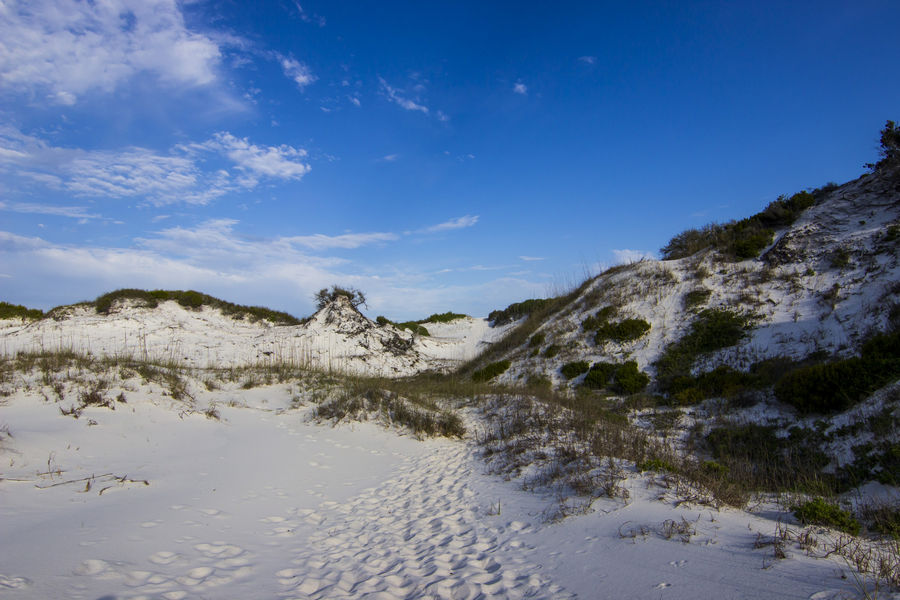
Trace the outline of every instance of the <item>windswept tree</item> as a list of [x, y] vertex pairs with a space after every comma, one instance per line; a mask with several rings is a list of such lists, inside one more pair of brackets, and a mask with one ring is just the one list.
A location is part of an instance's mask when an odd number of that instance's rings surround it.
[[900, 163], [900, 128], [891, 120], [887, 120], [885, 126], [881, 131], [880, 142], [881, 147], [879, 152], [882, 158], [879, 162], [874, 164], [870, 163], [865, 166], [871, 169], [876, 170], [889, 165]]
[[316, 303], [317, 309], [321, 310], [329, 303], [335, 300], [340, 296], [346, 297], [354, 308], [361, 306], [366, 306], [366, 299], [364, 294], [361, 290], [354, 288], [343, 288], [333, 284], [330, 288], [323, 288], [314, 294], [314, 299]]

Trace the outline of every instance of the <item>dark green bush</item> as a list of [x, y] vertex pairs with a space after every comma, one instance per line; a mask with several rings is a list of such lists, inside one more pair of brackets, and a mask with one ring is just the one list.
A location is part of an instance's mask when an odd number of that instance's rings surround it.
[[550, 344], [545, 350], [543, 355], [547, 358], [551, 358], [556, 356], [560, 352], [561, 348], [560, 346], [555, 344]]
[[611, 318], [615, 316], [618, 310], [615, 306], [607, 306], [600, 309], [595, 315], [587, 317], [583, 323], [583, 327], [585, 331], [594, 330], [607, 323]]
[[801, 414], [822, 413], [844, 410], [854, 405], [881, 387], [900, 377], [900, 332], [872, 336], [861, 348], [861, 356], [833, 362], [800, 368], [785, 374], [775, 385], [775, 393], [778, 400], [795, 407]]
[[43, 316], [43, 311], [36, 309], [30, 309], [21, 305], [17, 305], [5, 302], [0, 302], [0, 319], [6, 319], [19, 318], [33, 320], [41, 319]]
[[619, 367], [616, 363], [598, 362], [591, 366], [583, 381], [583, 385], [592, 389], [601, 389], [605, 388]]
[[340, 296], [346, 297], [354, 308], [366, 304], [366, 299], [364, 294], [361, 290], [354, 288], [344, 288], [333, 284], [330, 289], [326, 288], [321, 288], [313, 297], [316, 304], [317, 310], [321, 310], [330, 302], [334, 301]]
[[848, 512], [841, 509], [836, 505], [828, 503], [823, 498], [816, 498], [809, 501], [790, 507], [795, 515], [802, 523], [826, 526], [834, 528], [852, 535], [858, 535], [861, 527], [858, 521]]
[[649, 331], [652, 326], [646, 320], [630, 318], [617, 322], [608, 322], [598, 326], [595, 338], [595, 342], [601, 344], [607, 341], [623, 342], [635, 340], [641, 337]]
[[542, 331], [541, 333], [537, 333], [532, 336], [529, 341], [529, 347], [539, 347], [544, 342], [546, 337]]
[[839, 247], [831, 254], [830, 261], [831, 267], [841, 269], [849, 266], [851, 254], [849, 250], [843, 247]]
[[616, 370], [615, 377], [615, 388], [622, 393], [630, 394], [634, 394], [642, 390], [648, 385], [650, 380], [649, 376], [638, 370], [636, 361], [627, 361]]
[[560, 369], [561, 374], [568, 379], [572, 379], [584, 373], [588, 372], [590, 366], [587, 361], [574, 361], [576, 362], [565, 363]]
[[706, 309], [698, 313], [689, 330], [681, 339], [669, 345], [656, 363], [658, 380], [664, 390], [670, 391], [674, 380], [680, 377], [689, 377], [694, 361], [702, 354], [734, 345], [744, 337], [750, 325], [749, 317], [721, 308]]
[[449, 312], [438, 314], [433, 314], [427, 318], [418, 322], [420, 323], [448, 323], [461, 318], [465, 318], [467, 315]]
[[775, 229], [790, 226], [808, 208], [816, 203], [816, 194], [807, 192], [799, 192], [789, 198], [782, 196], [768, 205], [764, 210], [748, 218], [721, 224], [710, 224], [700, 229], [689, 229], [675, 236], [661, 250], [663, 260], [672, 260], [686, 257], [708, 248], [717, 250], [727, 258], [742, 260], [756, 257], [772, 240]]
[[510, 304], [506, 309], [493, 311], [488, 315], [488, 320], [492, 322], [494, 326], [498, 326], [515, 321], [555, 303], [555, 299], [530, 299], [522, 302]]
[[485, 367], [472, 373], [472, 380], [478, 382], [486, 382], [505, 372], [511, 366], [511, 362], [508, 360], [503, 360], [486, 365]]
[[380, 326], [384, 326], [391, 323], [391, 321], [385, 317], [380, 315], [375, 318], [376, 323]]
[[426, 337], [430, 336], [429, 330], [417, 322], [413, 321], [398, 323], [394, 323], [395, 326], [400, 329], [405, 329], [413, 332], [414, 334]]

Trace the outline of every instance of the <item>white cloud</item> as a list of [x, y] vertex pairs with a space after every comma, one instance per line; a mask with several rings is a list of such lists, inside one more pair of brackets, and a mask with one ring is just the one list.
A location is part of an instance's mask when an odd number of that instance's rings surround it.
[[630, 249], [614, 249], [612, 252], [615, 258], [616, 264], [627, 264], [637, 262], [644, 260], [653, 260], [656, 258], [654, 254], [650, 252]]
[[520, 82], [514, 83], [513, 89], [514, 93], [523, 95], [527, 95], [528, 89], [526, 85]]
[[194, 86], [210, 84], [216, 80], [216, 68], [221, 56], [219, 45], [211, 37], [187, 30], [178, 2], [174, 0], [106, 0], [100, 3], [69, 0], [33, 0], [18, 2], [14, 0], [0, 5], [0, 87], [15, 91], [45, 90], [50, 98], [59, 104], [70, 105], [77, 101], [77, 96], [93, 91], [111, 92], [138, 74], [149, 73], [165, 83]]
[[359, 107], [361, 106], [361, 102], [358, 97], [352, 96], [348, 96], [348, 99], [354, 106]]
[[317, 234], [306, 236], [294, 236], [279, 239], [282, 241], [316, 250], [330, 249], [334, 248], [353, 249], [366, 245], [397, 240], [399, 236], [393, 233], [375, 232], [371, 233], [347, 234], [335, 236], [329, 236], [322, 234]]
[[[26, 135], [16, 130], [0, 127], [0, 173], [6, 173], [10, 180], [15, 177], [28, 179], [31, 186], [35, 181], [50, 188], [65, 190], [76, 195], [117, 198], [138, 197], [156, 205], [176, 203], [205, 204], [227, 193], [241, 188], [252, 189], [263, 178], [286, 180], [299, 180], [312, 169], [303, 159], [308, 155], [305, 150], [286, 145], [261, 147], [227, 132], [220, 132], [206, 142], [176, 146], [165, 155], [142, 147], [111, 151], [55, 147], [36, 137]], [[217, 156], [227, 158], [239, 173], [237, 178], [224, 169], [208, 168], [204, 161]]]
[[425, 106], [407, 98], [401, 95], [399, 91], [388, 84], [383, 78], [379, 77], [380, 88], [383, 94], [392, 102], [396, 104], [405, 110], [422, 112], [424, 114], [429, 114], [429, 109]]
[[543, 257], [523, 256], [519, 256], [519, 259], [523, 261], [529, 262], [538, 261], [542, 261], [546, 259]]
[[247, 187], [255, 186], [259, 176], [264, 176], [281, 179], [300, 179], [312, 169], [309, 165], [298, 160], [307, 157], [306, 150], [283, 144], [279, 146], [258, 146], [249, 142], [247, 138], [238, 138], [227, 132], [216, 133], [213, 139], [206, 143], [205, 147], [222, 152], [235, 163], [238, 169], [245, 173], [246, 177], [241, 180], [241, 184]]
[[0, 201], [0, 211], [6, 211], [29, 214], [39, 214], [72, 218], [83, 220], [100, 219], [100, 215], [88, 213], [86, 207], [76, 206], [57, 206], [29, 203], [9, 203], [4, 201]]
[[398, 156], [397, 154], [388, 154], [390, 155], [386, 155], [380, 160], [387, 162], [393, 162], [397, 160]]
[[317, 24], [320, 27], [324, 27], [326, 24], [326, 19], [316, 14], [310, 14], [304, 10], [300, 3], [295, 1], [294, 4], [298, 12], [300, 17], [304, 22]]
[[473, 226], [478, 222], [479, 216], [466, 215], [465, 216], [454, 219], [432, 226], [426, 228], [422, 231], [430, 233], [465, 228]]
[[300, 62], [293, 58], [280, 56], [279, 60], [285, 75], [292, 79], [301, 90], [316, 81], [317, 78], [306, 64]]
[[591, 65], [595, 64], [597, 61], [597, 57], [595, 56], [585, 55], [587, 56], [579, 56], [578, 60], [586, 64]]

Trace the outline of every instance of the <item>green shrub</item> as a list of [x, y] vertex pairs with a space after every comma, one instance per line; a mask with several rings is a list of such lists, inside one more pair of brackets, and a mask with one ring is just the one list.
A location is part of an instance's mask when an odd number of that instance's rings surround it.
[[642, 390], [648, 385], [650, 380], [649, 376], [638, 370], [636, 361], [627, 361], [616, 370], [615, 377], [615, 386], [618, 391], [628, 394], [634, 394]]
[[817, 195], [806, 192], [800, 192], [788, 198], [782, 196], [768, 205], [764, 210], [748, 218], [721, 224], [710, 224], [698, 229], [689, 229], [675, 236], [661, 250], [663, 260], [673, 260], [687, 257], [706, 249], [716, 249], [727, 258], [742, 260], [756, 257], [773, 239], [774, 229], [788, 227], [807, 209], [815, 204]]
[[711, 290], [704, 288], [699, 288], [690, 291], [685, 294], [683, 301], [684, 308], [689, 309], [706, 303], [711, 294]]
[[556, 356], [560, 352], [561, 348], [560, 346], [555, 344], [550, 344], [545, 350], [543, 355], [547, 358], [551, 358]]
[[617, 322], [608, 322], [598, 326], [595, 338], [595, 342], [601, 344], [609, 340], [622, 343], [635, 340], [641, 337], [649, 331], [652, 326], [646, 320], [630, 318]]
[[593, 389], [602, 389], [606, 387], [615, 373], [619, 366], [615, 363], [599, 362], [591, 366], [583, 382], [583, 386]]
[[426, 337], [430, 336], [429, 330], [417, 322], [413, 321], [398, 323], [393, 324], [400, 329], [405, 329], [413, 332], [414, 334]]
[[30, 309], [21, 305], [17, 305], [5, 302], [0, 302], [0, 319], [6, 319], [19, 318], [31, 320], [41, 319], [43, 316], [43, 311], [36, 309]]
[[658, 380], [665, 391], [671, 391], [672, 385], [679, 377], [689, 377], [694, 362], [702, 354], [734, 345], [744, 337], [750, 325], [749, 317], [721, 308], [702, 310], [692, 323], [688, 332], [680, 339], [667, 347], [656, 363]]
[[774, 390], [778, 400], [794, 407], [802, 414], [816, 413], [820, 414], [844, 410], [854, 405], [872, 393], [900, 376], [900, 332], [875, 335], [862, 345], [861, 356], [828, 363], [799, 368], [784, 375], [776, 384]]
[[529, 341], [529, 347], [539, 347], [544, 342], [546, 337], [542, 331], [541, 333], [537, 333], [532, 336]]
[[433, 314], [427, 318], [418, 322], [420, 323], [448, 323], [461, 318], [465, 318], [467, 315], [449, 312], [438, 314]]
[[834, 528], [852, 535], [858, 535], [861, 528], [859, 522], [848, 512], [841, 509], [835, 505], [828, 503], [823, 498], [816, 498], [809, 501], [790, 507], [795, 515], [802, 523], [826, 526]]
[[636, 465], [639, 472], [652, 471], [667, 471], [673, 473], [678, 473], [678, 468], [668, 460], [657, 458], [651, 458], [643, 461]]
[[583, 327], [585, 331], [595, 330], [604, 324], [608, 322], [611, 318], [615, 316], [618, 310], [615, 306], [607, 306], [600, 309], [595, 315], [587, 317], [583, 323]]
[[590, 366], [587, 361], [574, 361], [576, 362], [565, 363], [560, 369], [561, 374], [568, 379], [572, 379], [580, 375], [589, 371]]
[[330, 289], [326, 288], [321, 288], [313, 297], [316, 304], [317, 310], [321, 310], [330, 302], [334, 301], [340, 296], [346, 297], [355, 308], [361, 305], [366, 305], [366, 299], [364, 293], [358, 289], [354, 288], [344, 288], [333, 284]]
[[514, 321], [554, 304], [555, 299], [530, 299], [522, 302], [510, 304], [506, 309], [493, 311], [488, 315], [488, 320], [492, 322], [494, 326], [500, 326]]
[[508, 360], [503, 360], [486, 365], [485, 367], [472, 373], [472, 380], [478, 382], [486, 382], [505, 372], [511, 366], [511, 362]]
[[384, 326], [391, 323], [391, 321], [385, 317], [380, 315], [375, 318], [376, 323], [380, 326]]

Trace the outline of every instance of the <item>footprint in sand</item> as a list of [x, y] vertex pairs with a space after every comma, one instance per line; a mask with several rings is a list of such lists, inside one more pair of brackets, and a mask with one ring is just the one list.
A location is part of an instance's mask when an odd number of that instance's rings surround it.
[[670, 585], [672, 584], [665, 582], [661, 582], [654, 587], [654, 589], [664, 589], [672, 586]]
[[685, 560], [679, 560], [677, 561], [672, 561], [668, 563], [670, 566], [677, 567], [682, 567], [686, 565], [687, 561]]

